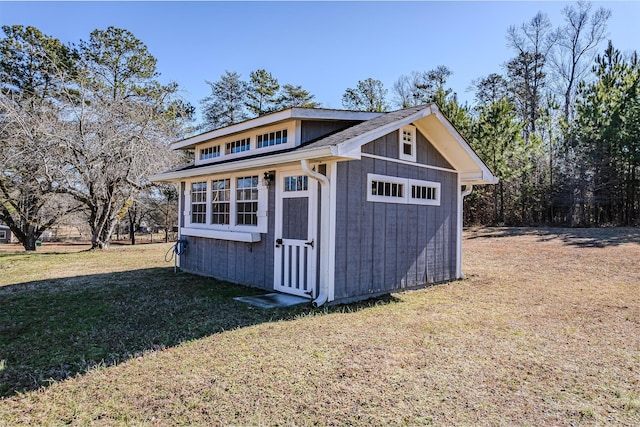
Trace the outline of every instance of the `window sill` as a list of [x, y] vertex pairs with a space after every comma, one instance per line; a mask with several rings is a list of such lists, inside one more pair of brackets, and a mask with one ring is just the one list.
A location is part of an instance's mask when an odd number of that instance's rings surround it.
[[179, 230], [181, 235], [197, 237], [209, 238], [232, 241], [247, 242], [257, 242], [261, 241], [261, 234], [257, 232], [231, 231], [206, 229], [192, 228], [184, 228], [184, 227]]

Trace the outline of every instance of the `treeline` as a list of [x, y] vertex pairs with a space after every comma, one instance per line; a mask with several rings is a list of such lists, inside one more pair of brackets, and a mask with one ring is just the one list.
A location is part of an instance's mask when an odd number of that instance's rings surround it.
[[[173, 224], [177, 194], [172, 186], [152, 186], [147, 177], [186, 160], [168, 151], [168, 143], [196, 131], [217, 128], [290, 107], [321, 107], [313, 95], [299, 85], [282, 84], [264, 68], [252, 71], [246, 81], [236, 72], [227, 71], [216, 81], [208, 82], [212, 93], [201, 100], [202, 122], [194, 126], [195, 108], [178, 97], [178, 83], [160, 84], [155, 58], [148, 51], [146, 45], [127, 30], [112, 27], [92, 32], [87, 40], [68, 46], [32, 27], [2, 26], [5, 35], [0, 40], [0, 217], [29, 251], [42, 232], [73, 214], [82, 216], [90, 226], [94, 248], [106, 248], [118, 223], [128, 221], [132, 227], [142, 218], [165, 218], [165, 229]], [[637, 53], [620, 53], [611, 41], [605, 46], [609, 10], [581, 2], [563, 9], [563, 21], [554, 27], [543, 12], [507, 31], [506, 38], [515, 55], [496, 71], [473, 82], [474, 103], [462, 105], [447, 82], [453, 71], [444, 66], [400, 76], [389, 92], [378, 79], [366, 78], [343, 92], [342, 101], [344, 108], [378, 112], [435, 102], [501, 181], [495, 186], [479, 186], [467, 199], [464, 216], [467, 224], [537, 225], [552, 224], [575, 226], [638, 225], [640, 221], [640, 66]]]
[[[640, 72], [636, 53], [620, 53], [610, 41], [605, 48], [607, 23], [612, 12], [604, 8], [593, 9], [591, 3], [579, 2], [563, 9], [563, 21], [555, 27], [542, 11], [528, 21], [508, 29], [506, 39], [514, 54], [497, 72], [477, 79], [470, 88], [475, 96], [472, 105], [460, 103], [454, 90], [446, 85], [453, 71], [443, 65], [427, 71], [415, 71], [399, 77], [389, 92], [379, 80], [368, 77], [343, 93], [342, 104], [347, 109], [378, 112], [436, 102], [500, 180], [498, 185], [478, 187], [467, 199], [464, 222], [471, 224], [598, 226], [609, 225], [638, 225], [640, 218], [640, 140], [639, 136]], [[286, 95], [272, 75], [265, 70], [251, 72], [249, 82], [243, 82], [237, 72], [226, 72], [219, 81], [210, 83], [213, 93], [202, 101], [205, 128], [218, 127], [292, 106], [319, 106], [310, 94], [297, 86], [303, 95], [298, 98]], [[287, 104], [286, 99], [299, 99]]]

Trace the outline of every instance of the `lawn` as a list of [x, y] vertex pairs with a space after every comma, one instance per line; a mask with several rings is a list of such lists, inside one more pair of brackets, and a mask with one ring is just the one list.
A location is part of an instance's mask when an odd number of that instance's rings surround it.
[[274, 310], [254, 309], [231, 299], [235, 296], [252, 294], [259, 291], [186, 274], [176, 274], [163, 258], [168, 245], [156, 244], [116, 247], [106, 253], [43, 246], [42, 253], [0, 252], [0, 397], [0, 425], [493, 425], [640, 425], [640, 229], [477, 229], [464, 233], [464, 280], [352, 305], [315, 309], [308, 307]]

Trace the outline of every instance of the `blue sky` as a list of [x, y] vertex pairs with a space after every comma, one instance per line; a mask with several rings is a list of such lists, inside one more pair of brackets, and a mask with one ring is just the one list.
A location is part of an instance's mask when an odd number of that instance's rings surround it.
[[[247, 80], [250, 71], [263, 67], [282, 83], [299, 84], [314, 94], [324, 107], [341, 108], [341, 97], [345, 89], [368, 77], [381, 80], [391, 95], [392, 85], [401, 74], [432, 69], [441, 64], [449, 67], [454, 73], [448, 82], [462, 100], [471, 101], [474, 95], [467, 91], [473, 80], [493, 72], [502, 72], [502, 65], [514, 55], [506, 45], [505, 35], [508, 27], [528, 20], [540, 10], [548, 14], [554, 26], [562, 23], [561, 9], [570, 2], [460, 2], [456, 1], [444, 2], [12, 2], [0, 1], [0, 24], [33, 25], [45, 33], [66, 42], [86, 40], [92, 30], [106, 28], [111, 25], [128, 29], [148, 46], [150, 52], [157, 58], [162, 81], [178, 81], [185, 98], [199, 109], [199, 100], [208, 95], [210, 89], [204, 80], [216, 81], [225, 70], [238, 71]], [[620, 51], [640, 50], [640, 2], [594, 2], [594, 7], [605, 6], [613, 11], [609, 24], [609, 36]]]

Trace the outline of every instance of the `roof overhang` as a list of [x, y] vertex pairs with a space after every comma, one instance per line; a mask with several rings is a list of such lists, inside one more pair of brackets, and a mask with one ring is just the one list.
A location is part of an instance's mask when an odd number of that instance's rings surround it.
[[172, 143], [169, 147], [174, 150], [194, 148], [197, 144], [219, 138], [246, 131], [253, 128], [269, 125], [291, 120], [336, 120], [359, 121], [366, 121], [381, 115], [385, 113], [374, 113], [370, 112], [304, 108], [292, 108], [282, 111], [270, 114], [225, 127], [200, 134]]
[[338, 155], [336, 147], [330, 146], [318, 148], [308, 149], [303, 148], [283, 153], [279, 153], [255, 158], [241, 159], [226, 163], [218, 164], [212, 164], [204, 166], [175, 170], [162, 173], [151, 176], [150, 180], [154, 182], [176, 182], [187, 179], [210, 175], [262, 168], [271, 168], [289, 163], [296, 163], [302, 160], [310, 160], [316, 162], [339, 159], [348, 159], [359, 158], [359, 155]]
[[337, 145], [337, 154], [353, 157], [353, 152], [358, 151], [361, 146], [409, 124], [414, 124], [418, 129], [442, 155], [460, 175], [462, 182], [466, 184], [496, 184], [498, 180], [466, 141], [444, 115], [434, 103], [413, 114], [370, 131]]

